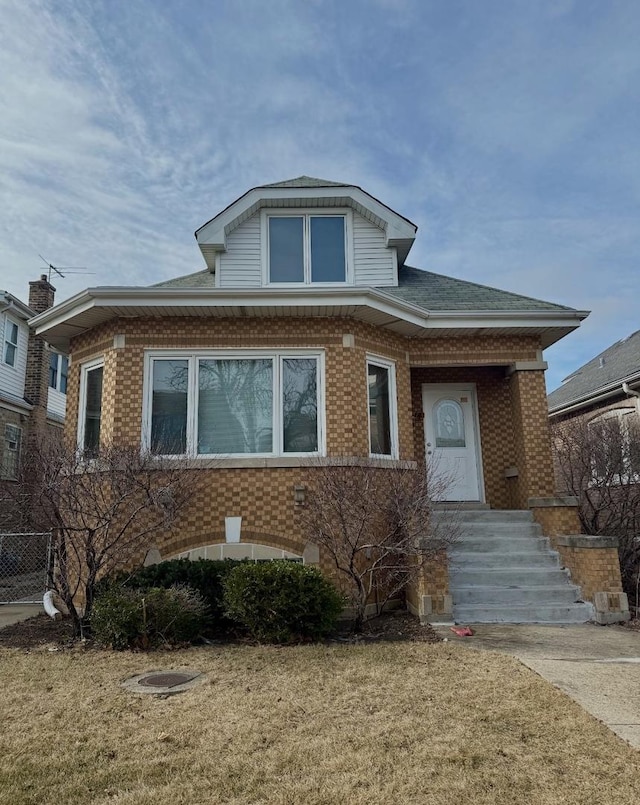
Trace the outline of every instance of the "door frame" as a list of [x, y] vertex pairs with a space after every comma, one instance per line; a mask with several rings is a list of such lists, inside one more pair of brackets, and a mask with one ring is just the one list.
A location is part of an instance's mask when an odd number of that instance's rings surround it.
[[444, 396], [446, 389], [459, 394], [465, 392], [469, 394], [471, 403], [474, 446], [476, 454], [476, 466], [479, 497], [479, 501], [468, 501], [486, 503], [484, 479], [483, 462], [480, 433], [480, 424], [477, 397], [476, 383], [472, 382], [466, 383], [439, 383], [423, 383], [421, 389], [423, 420], [423, 441], [425, 453], [424, 460], [426, 465], [427, 455], [426, 438], [427, 414], [425, 402], [426, 393], [430, 391], [442, 391]]

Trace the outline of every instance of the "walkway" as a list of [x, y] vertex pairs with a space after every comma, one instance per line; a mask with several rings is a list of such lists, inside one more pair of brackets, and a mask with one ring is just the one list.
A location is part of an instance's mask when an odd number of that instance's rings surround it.
[[632, 631], [619, 626], [604, 627], [588, 624], [557, 626], [495, 624], [473, 625], [474, 637], [459, 638], [446, 627], [438, 627], [439, 634], [453, 642], [463, 643], [470, 648], [491, 650], [512, 655], [566, 693], [586, 710], [635, 747], [640, 749], [640, 631]]

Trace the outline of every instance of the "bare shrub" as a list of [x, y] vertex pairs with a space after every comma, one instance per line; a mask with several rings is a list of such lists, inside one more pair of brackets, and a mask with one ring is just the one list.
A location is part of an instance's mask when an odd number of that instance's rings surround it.
[[146, 549], [151, 536], [171, 529], [197, 488], [197, 472], [192, 471], [186, 460], [167, 460], [141, 452], [137, 447], [101, 446], [88, 461], [81, 453], [58, 440], [48, 439], [33, 444], [23, 463], [22, 476], [14, 491], [14, 507], [22, 507], [23, 526], [52, 531], [52, 565], [49, 582], [67, 607], [73, 621], [75, 633], [80, 636], [87, 631], [93, 606], [96, 584], [101, 577], [130, 563]]
[[360, 629], [366, 618], [368, 605], [375, 604], [375, 613], [379, 614], [386, 603], [400, 593], [423, 572], [427, 563], [436, 559], [454, 542], [457, 535], [457, 527], [454, 518], [432, 518], [434, 502], [444, 500], [450, 480], [426, 468], [388, 468], [381, 462], [369, 461], [356, 465], [337, 462], [314, 465], [309, 476], [310, 488], [300, 518], [305, 536], [328, 556], [346, 587], [346, 593], [354, 612], [354, 628]]
[[640, 426], [634, 414], [623, 417], [611, 416], [588, 420], [583, 417], [554, 424], [552, 430], [560, 484], [563, 490], [578, 498], [581, 524], [586, 534], [613, 536], [618, 538], [622, 579], [624, 588], [638, 608], [640, 587]]

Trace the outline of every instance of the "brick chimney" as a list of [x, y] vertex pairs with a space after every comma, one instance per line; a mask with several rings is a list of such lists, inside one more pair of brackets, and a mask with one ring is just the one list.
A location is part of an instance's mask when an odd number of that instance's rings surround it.
[[[28, 345], [25, 384], [25, 399], [34, 406], [31, 416], [30, 436], [35, 436], [43, 432], [46, 425], [46, 418], [48, 395], [49, 351], [48, 347], [44, 339], [30, 331]], [[49, 282], [47, 276], [43, 274], [40, 279], [29, 283], [29, 306], [36, 314], [41, 313], [54, 305], [55, 289]]]

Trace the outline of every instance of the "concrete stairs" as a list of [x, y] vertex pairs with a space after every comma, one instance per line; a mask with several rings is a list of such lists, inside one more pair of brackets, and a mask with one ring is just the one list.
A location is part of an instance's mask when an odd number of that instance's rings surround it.
[[549, 540], [543, 536], [530, 511], [505, 511], [465, 508], [451, 515], [446, 509], [436, 513], [436, 517], [454, 516], [460, 532], [456, 545], [451, 548], [449, 556], [450, 591], [452, 595], [454, 620], [459, 623], [583, 623], [593, 618], [593, 606], [582, 601], [579, 587], [571, 584], [568, 573], [560, 567], [558, 553], [550, 549]]

